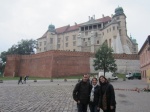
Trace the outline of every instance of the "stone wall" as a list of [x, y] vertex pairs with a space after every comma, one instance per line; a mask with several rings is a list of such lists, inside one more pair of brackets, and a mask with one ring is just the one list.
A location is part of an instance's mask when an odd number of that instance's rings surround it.
[[[116, 61], [117, 67], [118, 68], [117, 72], [120, 73], [130, 73], [128, 72], [136, 73], [140, 73], [140, 65], [139, 56], [136, 54], [113, 54]], [[93, 73], [97, 73], [100, 71], [95, 71], [93, 66], [94, 62], [93, 64], [94, 58], [95, 57], [91, 57], [89, 61], [90, 61], [90, 72]]]
[[[94, 64], [92, 64], [94, 57], [94, 53], [86, 52], [81, 52], [63, 51], [49, 51], [45, 52], [32, 55], [11, 55], [7, 56], [7, 61], [5, 69], [4, 76], [25, 76], [25, 75], [37, 77], [51, 77], [70, 76], [79, 75], [87, 73], [93, 73], [95, 72], [93, 67], [91, 66]], [[114, 54], [118, 67], [121, 72], [123, 72], [125, 71], [124, 67], [125, 67], [127, 63], [127, 71], [130, 71], [129, 67], [132, 71], [137, 70], [138, 72], [138, 66], [139, 66], [138, 62], [138, 58], [140, 58], [136, 55], [120, 54]]]
[[90, 73], [89, 62], [90, 53], [75, 52], [61, 51], [49, 51], [47, 52], [40, 53], [33, 55], [12, 55], [7, 57], [7, 62], [6, 64], [4, 76], [25, 76], [25, 75], [37, 77], [57, 77], [71, 75], [80, 75], [86, 73]]

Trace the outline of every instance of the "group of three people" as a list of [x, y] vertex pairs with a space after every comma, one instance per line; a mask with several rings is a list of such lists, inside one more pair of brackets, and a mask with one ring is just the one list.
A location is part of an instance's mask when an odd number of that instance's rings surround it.
[[[115, 94], [113, 86], [112, 86], [104, 76], [100, 76], [99, 79], [95, 78], [93, 78], [91, 82], [90, 82], [89, 78], [87, 73], [86, 75], [83, 75], [82, 81], [78, 82], [75, 87], [73, 91], [73, 99], [77, 102], [77, 106], [78, 112], [87, 112], [87, 107], [89, 104], [90, 112], [100, 112], [100, 107], [103, 111], [104, 112], [114, 112], [116, 111], [116, 107]], [[99, 85], [98, 83], [99, 80]]]

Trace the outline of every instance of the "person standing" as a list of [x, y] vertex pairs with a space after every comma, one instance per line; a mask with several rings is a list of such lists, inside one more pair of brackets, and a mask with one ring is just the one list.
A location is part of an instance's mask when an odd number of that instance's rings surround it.
[[78, 82], [75, 87], [73, 91], [73, 99], [77, 102], [77, 106], [78, 112], [87, 112], [87, 106], [89, 102], [90, 96], [91, 86], [88, 80], [88, 75], [86, 74], [87, 75], [83, 75], [82, 81]]
[[25, 76], [24, 78], [24, 82], [26, 85], [27, 76]]
[[113, 86], [112, 86], [104, 76], [100, 76], [99, 79], [100, 87], [102, 88], [100, 90], [101, 94], [100, 92], [101, 95], [99, 99], [99, 107], [101, 107], [103, 111], [104, 112], [115, 112], [116, 110], [116, 105], [115, 94]]
[[22, 76], [21, 75], [18, 82], [18, 86], [20, 82], [21, 83], [23, 84], [22, 80]]
[[99, 106], [98, 106], [100, 94], [100, 87], [97, 83], [97, 78], [92, 78], [92, 82], [91, 80], [92, 84], [92, 87], [90, 95], [90, 101], [89, 105], [90, 109], [90, 112], [99, 112], [100, 110]]

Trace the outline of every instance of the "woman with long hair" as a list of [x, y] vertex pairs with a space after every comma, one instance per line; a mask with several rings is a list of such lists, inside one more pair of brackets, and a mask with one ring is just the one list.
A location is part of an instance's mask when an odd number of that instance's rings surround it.
[[116, 107], [115, 94], [113, 86], [112, 86], [104, 76], [100, 76], [99, 78], [100, 88], [101, 86], [100, 93], [101, 95], [99, 99], [99, 104], [100, 108], [104, 111], [102, 112], [115, 112], [116, 111]]
[[97, 78], [93, 78], [91, 82], [92, 86], [91, 92], [90, 95], [90, 101], [89, 105], [90, 109], [90, 112], [99, 112], [100, 110], [100, 109], [98, 105], [100, 94], [100, 87], [97, 82], [98, 82]]

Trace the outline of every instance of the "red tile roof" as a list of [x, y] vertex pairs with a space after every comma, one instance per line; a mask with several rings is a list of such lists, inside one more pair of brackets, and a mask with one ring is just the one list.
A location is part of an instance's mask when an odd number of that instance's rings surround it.
[[[78, 30], [81, 24], [76, 24], [72, 26], [68, 25], [61, 27], [55, 29], [57, 30], [55, 30], [57, 34], [59, 34], [72, 31], [77, 30]], [[111, 20], [111, 17], [107, 16], [102, 18], [96, 19], [96, 20], [100, 22], [106, 22]], [[45, 38], [48, 31], [48, 29], [45, 34], [40, 38], [37, 39], [40, 39]]]
[[77, 30], [79, 29], [79, 25], [72, 25], [74, 26], [70, 26], [67, 30], [66, 32]]
[[59, 28], [56, 28], [56, 33], [59, 34], [63, 33], [71, 26], [69, 25], [65, 26]]
[[107, 16], [102, 18], [97, 19], [95, 20], [102, 22], [106, 22], [111, 20], [111, 17]]

